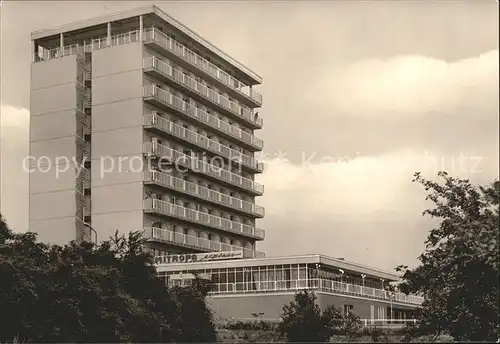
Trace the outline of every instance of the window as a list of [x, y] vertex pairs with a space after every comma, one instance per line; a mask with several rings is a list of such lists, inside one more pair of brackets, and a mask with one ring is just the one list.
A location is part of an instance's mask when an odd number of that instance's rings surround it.
[[354, 306], [352, 305], [344, 305], [344, 315], [351, 314], [353, 310]]
[[183, 228], [183, 234], [186, 235], [188, 234], [188, 229], [187, 228]]

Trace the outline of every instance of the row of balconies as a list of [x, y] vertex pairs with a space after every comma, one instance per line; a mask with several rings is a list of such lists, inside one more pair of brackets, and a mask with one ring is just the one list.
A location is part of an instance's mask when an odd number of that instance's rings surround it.
[[263, 240], [265, 234], [264, 230], [256, 228], [252, 225], [248, 225], [203, 212], [181, 206], [154, 198], [144, 200], [144, 211], [150, 213], [166, 216], [186, 221], [213, 228], [238, 234], [253, 237], [258, 240]]
[[167, 107], [167, 109], [175, 111], [190, 118], [194, 119], [198, 122], [211, 128], [222, 134], [238, 140], [245, 144], [250, 148], [254, 150], [262, 150], [263, 146], [263, 141], [235, 126], [227, 122], [221, 120], [217, 117], [189, 103], [167, 91], [160, 88], [154, 85], [144, 85], [143, 95], [147, 101], [150, 100], [156, 101], [154, 105], [162, 105]]
[[197, 198], [206, 201], [257, 217], [264, 217], [264, 208], [253, 203], [236, 198], [210, 189], [191, 182], [186, 181], [163, 172], [155, 171], [144, 171], [144, 181], [147, 183], [151, 183], [183, 193]]
[[188, 76], [186, 74], [154, 56], [143, 59], [143, 67], [146, 72], [154, 72], [155, 77], [159, 75], [161, 79], [169, 81], [170, 80], [199, 96], [211, 102], [211, 104], [217, 106], [218, 109], [244, 120], [246, 123], [255, 128], [262, 128], [263, 122], [262, 118], [254, 115], [251, 111], [242, 107], [236, 103], [221, 95], [203, 84]]
[[263, 172], [263, 163], [249, 156], [235, 150], [205, 136], [199, 134], [162, 117], [161, 117], [154, 113], [149, 113], [144, 115], [144, 127], [152, 127], [159, 130], [164, 133], [167, 133], [175, 137], [182, 139], [199, 147], [205, 150], [210, 151], [227, 159], [233, 162], [239, 162], [243, 166], [248, 168], [255, 172]]
[[146, 43], [151, 42], [157, 44], [162, 48], [172, 53], [213, 78], [230, 89], [244, 96], [260, 107], [262, 103], [262, 95], [257, 92], [250, 87], [233, 77], [206, 59], [197, 54], [164, 33], [153, 27], [144, 30], [144, 39]]
[[229, 184], [250, 192], [256, 195], [262, 195], [264, 191], [264, 186], [240, 175], [209, 163], [194, 156], [189, 156], [181, 152], [155, 142], [146, 142], [144, 145], [143, 152], [148, 156], [152, 156], [162, 160], [162, 164], [168, 162], [175, 165], [176, 167], [181, 166], [188, 168], [194, 172], [203, 174], [215, 179], [215, 180]]
[[173, 231], [165, 229], [153, 227], [144, 229], [145, 236], [150, 241], [157, 241], [165, 243], [171, 243], [176, 245], [183, 246], [207, 252], [224, 252], [243, 251], [243, 258], [252, 258], [263, 257], [264, 254], [255, 250], [239, 246], [224, 243], [195, 236], [188, 235], [183, 233], [177, 233]]
[[[144, 42], [148, 44], [152, 43], [167, 51], [205, 73], [235, 93], [238, 94], [255, 106], [260, 106], [262, 103], [262, 95], [213, 64], [176, 41], [157, 29], [153, 28], [148, 28], [143, 30], [142, 37]], [[90, 52], [104, 48], [126, 44], [139, 41], [141, 37], [139, 30], [132, 30], [132, 31], [110, 37], [102, 37], [94, 39], [88, 44], [84, 43], [83, 46], [76, 44], [37, 51], [34, 56], [34, 62], [38, 62], [86, 52]]]

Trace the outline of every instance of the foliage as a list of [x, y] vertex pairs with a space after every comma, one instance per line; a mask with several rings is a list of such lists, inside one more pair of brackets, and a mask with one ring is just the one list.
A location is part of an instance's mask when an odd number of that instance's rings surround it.
[[289, 342], [324, 342], [329, 338], [329, 334], [326, 325], [323, 320], [319, 306], [316, 303], [316, 295], [312, 292], [305, 290], [295, 294], [295, 299], [283, 307], [282, 321], [280, 324], [280, 332], [285, 335]]
[[358, 317], [351, 312], [343, 315], [343, 311], [333, 305], [328, 306], [323, 313], [316, 303], [316, 295], [312, 292], [305, 290], [295, 294], [294, 300], [289, 304], [283, 307], [282, 321], [279, 327], [282, 334], [285, 335], [289, 342], [324, 342], [334, 335], [340, 335], [352, 338], [358, 334], [363, 325], [359, 317]]
[[[158, 278], [150, 254], [143, 250], [143, 240], [140, 233], [131, 233], [126, 237], [117, 235], [97, 246], [87, 242], [78, 245], [73, 242], [63, 247], [36, 242], [36, 235], [32, 233], [17, 234], [12, 232], [0, 217], [0, 315], [2, 322], [0, 329], [0, 342], [6, 342], [16, 338], [21, 342], [175, 342], [214, 341], [215, 331], [211, 315], [205, 303], [207, 288], [199, 288], [198, 284], [186, 290], [171, 290]], [[192, 330], [194, 322], [197, 330]]]
[[333, 335], [339, 335], [348, 337], [352, 338], [359, 334], [359, 333], [363, 327], [363, 324], [359, 317], [352, 312], [344, 313], [341, 308], [336, 307], [333, 305], [329, 305], [324, 311], [322, 315], [324, 323], [326, 324], [329, 337]]
[[420, 319], [419, 324], [408, 329], [410, 336], [447, 334], [460, 341], [496, 341], [499, 337], [498, 276], [499, 248], [498, 244], [499, 224], [500, 181], [484, 186], [474, 186], [469, 181], [453, 178], [443, 171], [438, 174], [444, 180], [442, 184], [428, 180], [416, 172], [414, 181], [421, 183], [429, 194], [426, 198], [434, 203], [434, 207], [425, 211], [423, 215], [429, 215], [438, 221], [436, 227], [431, 230], [426, 241], [426, 249], [419, 258], [421, 265], [411, 270], [401, 265], [398, 270], [404, 272], [401, 290], [407, 293], [418, 293], [425, 296], [425, 300], [417, 315]]
[[244, 330], [265, 331], [269, 331], [274, 330], [276, 329], [276, 325], [270, 322], [269, 322], [261, 320], [259, 321], [232, 321], [225, 324], [224, 328], [232, 330]]

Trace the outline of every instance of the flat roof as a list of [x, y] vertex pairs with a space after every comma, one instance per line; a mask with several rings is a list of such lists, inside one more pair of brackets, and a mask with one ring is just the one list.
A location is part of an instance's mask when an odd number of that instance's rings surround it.
[[372, 277], [381, 278], [390, 281], [397, 281], [401, 279], [398, 274], [387, 271], [340, 259], [318, 254], [311, 254], [309, 255], [286, 256], [276, 257], [255, 258], [224, 260], [220, 260], [201, 262], [179, 263], [160, 264], [156, 265], [157, 272], [177, 271], [188, 270], [199, 270], [225, 268], [251, 267], [256, 266], [294, 264], [320, 264], [340, 269], [344, 269], [366, 275]]
[[101, 25], [108, 23], [138, 16], [150, 14], [154, 14], [207, 49], [213, 53], [219, 56], [234, 67], [239, 70], [255, 83], [262, 83], [262, 79], [259, 75], [230, 56], [174, 18], [163, 11], [155, 5], [150, 5], [103, 16], [95, 17], [88, 19], [62, 25], [52, 28], [35, 31], [31, 33], [31, 39], [35, 40], [56, 35], [67, 32], [75, 31], [89, 27]]

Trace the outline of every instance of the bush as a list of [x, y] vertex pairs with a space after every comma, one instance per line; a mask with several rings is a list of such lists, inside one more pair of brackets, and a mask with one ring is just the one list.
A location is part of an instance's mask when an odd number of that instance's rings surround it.
[[193, 287], [184, 289], [169, 289], [157, 278], [151, 255], [143, 250], [144, 241], [139, 233], [132, 233], [127, 237], [115, 235], [115, 237], [98, 245], [86, 242], [79, 244], [73, 242], [65, 246], [47, 245], [37, 242], [35, 233], [14, 234], [0, 216], [0, 316], [2, 323], [0, 327], [0, 342], [7, 342], [15, 338], [20, 342], [197, 342], [215, 342], [215, 330], [211, 315], [205, 303], [207, 288], [196, 282]]

